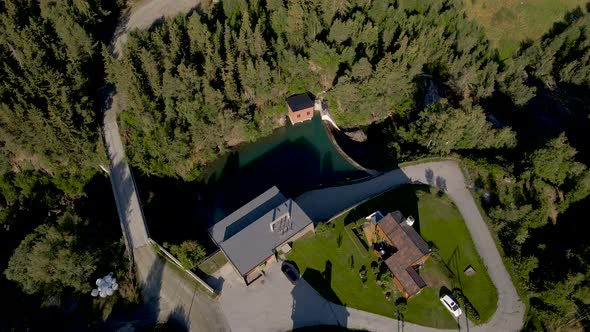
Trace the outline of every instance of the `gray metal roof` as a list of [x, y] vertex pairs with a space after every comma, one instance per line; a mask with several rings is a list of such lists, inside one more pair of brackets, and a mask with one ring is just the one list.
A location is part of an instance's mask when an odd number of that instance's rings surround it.
[[242, 275], [244, 275], [260, 264], [267, 258], [273, 255], [273, 250], [313, 222], [299, 206], [296, 202], [283, 196], [275, 186], [221, 221], [210, 229], [211, 236], [215, 240], [231, 262]]
[[300, 95], [295, 95], [288, 98], [287, 99], [286, 101], [290, 108], [292, 112], [296, 112], [310, 107], [314, 107], [314, 103], [310, 97], [306, 94], [298, 94]]
[[218, 244], [228, 239], [244, 228], [264, 215], [270, 210], [286, 200], [286, 199], [275, 185], [274, 186], [223, 219], [218, 222], [209, 229], [209, 232], [214, 241]]

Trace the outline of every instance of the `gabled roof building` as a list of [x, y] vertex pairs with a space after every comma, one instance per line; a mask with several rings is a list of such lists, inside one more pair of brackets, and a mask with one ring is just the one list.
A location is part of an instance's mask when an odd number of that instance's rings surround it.
[[308, 120], [312, 120], [314, 113], [314, 101], [306, 94], [300, 94], [289, 97], [286, 102], [287, 103], [288, 113], [289, 118], [292, 124], [294, 124]]
[[243, 277], [247, 285], [262, 275], [262, 270], [264, 265], [273, 261], [277, 250], [289, 242], [293, 241], [308, 232], [314, 232], [314, 225], [312, 221], [298, 205], [294, 200], [288, 199], [279, 191], [277, 187], [273, 187], [217, 223], [209, 229], [210, 236], [223, 252], [236, 271]]
[[427, 285], [416, 270], [425, 262], [432, 252], [428, 245], [416, 231], [412, 226], [413, 219], [406, 219], [399, 210], [386, 215], [375, 222], [378, 235], [390, 246], [394, 248], [394, 253], [383, 261], [386, 265], [393, 275], [395, 284], [403, 293], [406, 298], [417, 295]]

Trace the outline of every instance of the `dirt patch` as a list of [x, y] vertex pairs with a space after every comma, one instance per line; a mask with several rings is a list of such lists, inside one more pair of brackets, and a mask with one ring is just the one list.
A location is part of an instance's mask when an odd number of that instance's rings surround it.
[[437, 291], [443, 286], [451, 289], [454, 287], [453, 282], [453, 276], [452, 272], [448, 269], [442, 260], [434, 253], [426, 262], [423, 268], [421, 268], [419, 272], [421, 277], [423, 278], [427, 285]]
[[376, 228], [375, 224], [368, 222], [368, 225], [365, 227], [363, 227], [363, 231], [366, 238], [369, 246], [373, 246], [373, 243], [377, 242], [377, 235]]
[[128, 33], [135, 29], [146, 29], [163, 17], [171, 17], [176, 15], [185, 14], [198, 5], [202, 1], [196, 0], [147, 0], [143, 1], [134, 1], [130, 10], [121, 20], [120, 25], [116, 30], [116, 35], [111, 46], [112, 50], [116, 57], [119, 57], [127, 40]]

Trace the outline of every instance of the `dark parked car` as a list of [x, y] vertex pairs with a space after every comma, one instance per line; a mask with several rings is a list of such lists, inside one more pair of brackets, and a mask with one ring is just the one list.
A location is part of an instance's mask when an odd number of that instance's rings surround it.
[[291, 264], [286, 262], [284, 264], [283, 262], [281, 269], [282, 271], [286, 276], [293, 285], [299, 278], [299, 273], [295, 267]]

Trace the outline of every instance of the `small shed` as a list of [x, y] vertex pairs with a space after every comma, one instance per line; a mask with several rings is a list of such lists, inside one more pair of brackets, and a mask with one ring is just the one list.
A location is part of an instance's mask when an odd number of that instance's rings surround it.
[[312, 120], [314, 113], [314, 103], [310, 97], [306, 94], [300, 94], [289, 97], [286, 102], [287, 103], [288, 113], [289, 118], [292, 124], [296, 124], [308, 120]]
[[470, 265], [464, 270], [464, 274], [468, 276], [472, 276], [472, 275], [476, 274], [476, 270]]

